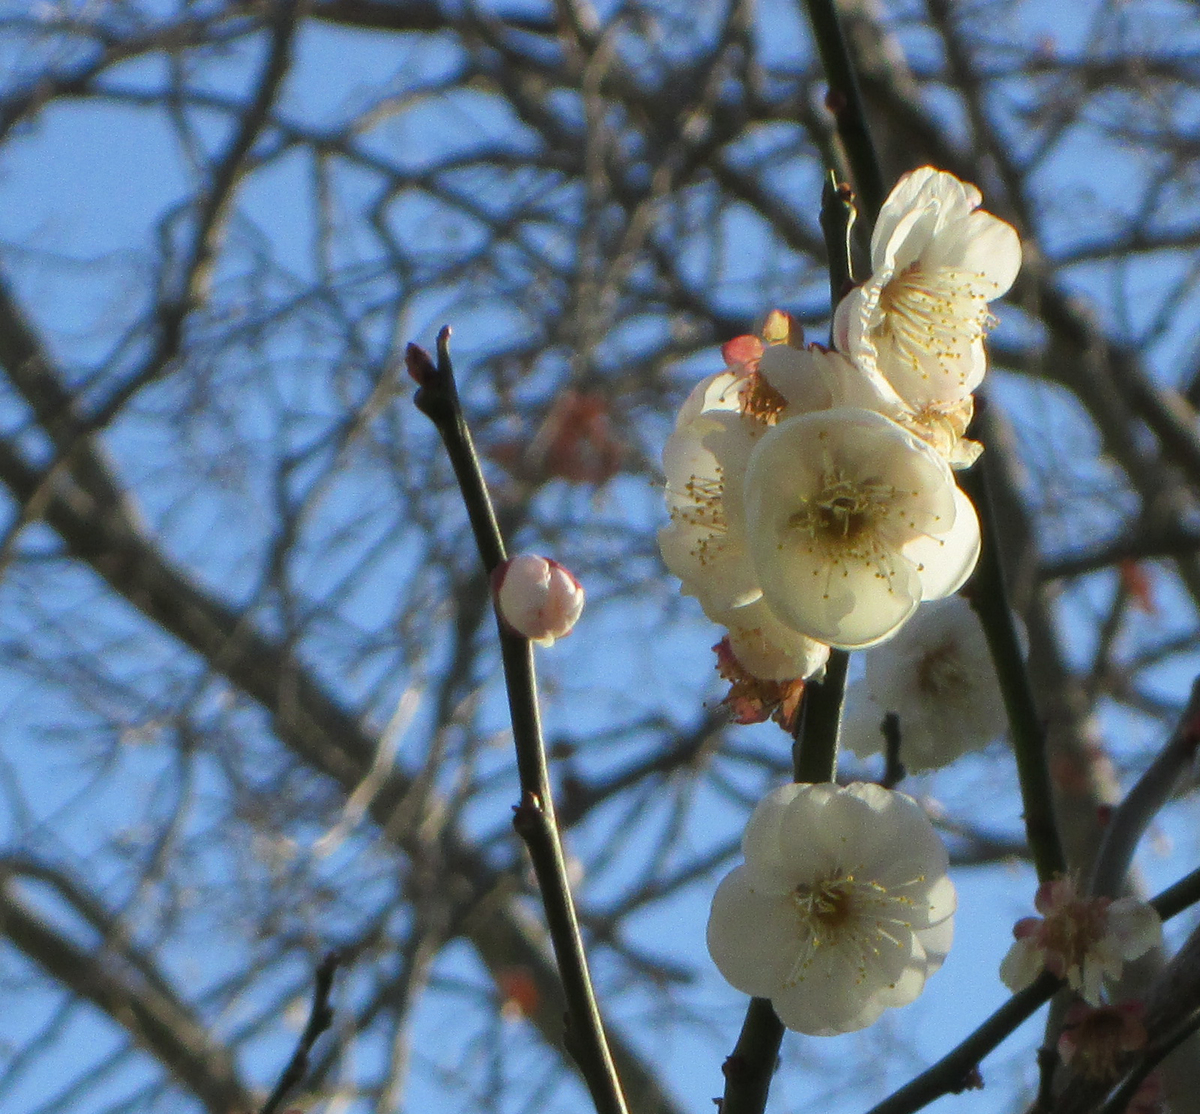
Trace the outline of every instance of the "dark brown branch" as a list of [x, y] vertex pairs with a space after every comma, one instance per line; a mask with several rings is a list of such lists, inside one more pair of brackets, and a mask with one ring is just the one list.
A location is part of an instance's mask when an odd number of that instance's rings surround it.
[[261, 1107], [259, 1114], [275, 1114], [286, 1098], [303, 1083], [308, 1071], [309, 1059], [316, 1041], [333, 1024], [334, 1014], [330, 999], [334, 978], [340, 959], [336, 952], [331, 952], [326, 955], [315, 972], [313, 997], [308, 1020], [297, 1044], [294, 1054], [285, 1068], [271, 1094]]
[[[462, 18], [458, 13], [450, 15], [434, 0], [328, 0], [314, 4], [309, 16], [316, 20], [349, 27], [395, 32], [432, 32], [450, 30]], [[555, 34], [558, 28], [554, 20], [527, 15], [510, 15], [504, 16], [503, 23], [517, 30], [546, 35]]]
[[[558, 830], [541, 731], [532, 644], [497, 618], [522, 797], [515, 811], [514, 826], [527, 845], [537, 878], [568, 1004], [567, 1046], [579, 1065], [599, 1114], [626, 1114], [625, 1100], [592, 986]], [[505, 558], [505, 547], [459, 399], [449, 349], [450, 330], [444, 327], [439, 335], [436, 366], [416, 345], [408, 345], [409, 370], [419, 386], [413, 403], [434, 423], [451, 459], [487, 577], [491, 576]]]
[[1171, 738], [1111, 814], [1095, 863], [1090, 892], [1096, 896], [1119, 897], [1139, 838], [1169, 798], [1184, 773], [1193, 766], [1200, 743], [1200, 678], [1194, 682], [1188, 703]]

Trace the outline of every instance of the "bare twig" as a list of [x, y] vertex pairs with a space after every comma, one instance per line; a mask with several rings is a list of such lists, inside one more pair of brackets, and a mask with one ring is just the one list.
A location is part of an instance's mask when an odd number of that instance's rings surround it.
[[[541, 731], [532, 644], [497, 620], [522, 794], [513, 823], [528, 848], [543, 898], [549, 930], [568, 1003], [566, 1043], [583, 1074], [599, 1114], [626, 1114], [625, 1101], [595, 998], [568, 879], [554, 810]], [[459, 399], [449, 349], [450, 329], [443, 327], [438, 337], [436, 365], [417, 345], [408, 345], [408, 369], [418, 384], [414, 404], [432, 420], [448, 450], [487, 576], [505, 559], [505, 547]]]
[[335, 1015], [329, 1001], [335, 973], [341, 959], [337, 952], [330, 952], [325, 956], [316, 970], [313, 997], [308, 1021], [299, 1039], [295, 1050], [272, 1092], [261, 1108], [259, 1114], [275, 1114], [286, 1098], [303, 1083], [308, 1071], [309, 1058], [316, 1041], [332, 1024]]
[[1176, 729], [1163, 749], [1113, 811], [1107, 824], [1093, 870], [1090, 892], [1098, 896], [1116, 897], [1121, 889], [1139, 839], [1163, 805], [1185, 771], [1194, 762], [1200, 742], [1200, 677], [1193, 684], [1189, 700]]
[[1065, 860], [1055, 816], [1048, 766], [1045, 731], [1034, 698], [1020, 636], [1017, 631], [1001, 561], [996, 517], [989, 488], [989, 475], [993, 466], [986, 451], [978, 464], [963, 475], [962, 485], [979, 513], [983, 545], [978, 566], [964, 593], [981, 620], [1004, 698], [1021, 787], [1026, 828], [1039, 879], [1045, 881], [1065, 870]]
[[[109, 963], [97, 963], [94, 954], [59, 931], [19, 894], [7, 870], [0, 877], [0, 930], [8, 941], [51, 977], [116, 1020], [129, 1034], [132, 1039], [155, 1055], [163, 1068], [191, 1092], [211, 1114], [250, 1109], [251, 1094], [238, 1077], [232, 1054], [209, 1035], [202, 1021], [169, 987], [163, 976], [123, 978], [121, 972], [127, 957], [114, 955]], [[144, 956], [129, 965], [144, 971], [149, 968]]]

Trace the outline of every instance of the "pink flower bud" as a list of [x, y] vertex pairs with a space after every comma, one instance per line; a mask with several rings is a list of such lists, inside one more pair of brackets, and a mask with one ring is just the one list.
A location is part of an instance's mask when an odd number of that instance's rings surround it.
[[506, 561], [493, 573], [493, 588], [499, 613], [504, 622], [520, 634], [541, 645], [548, 646], [569, 633], [580, 616], [584, 601], [584, 590], [576, 578], [558, 562], [537, 555], [523, 554]]

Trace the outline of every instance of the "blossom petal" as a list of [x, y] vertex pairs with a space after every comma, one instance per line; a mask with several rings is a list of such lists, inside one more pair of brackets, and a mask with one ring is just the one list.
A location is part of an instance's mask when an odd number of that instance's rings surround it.
[[904, 556], [916, 566], [919, 572], [923, 600], [941, 599], [959, 590], [974, 571], [981, 549], [981, 537], [978, 516], [973, 505], [961, 489], [955, 487], [953, 492], [955, 507], [953, 525], [944, 533], [917, 536], [903, 548]]
[[1015, 940], [1001, 962], [1000, 973], [1001, 980], [1006, 987], [1014, 992], [1019, 991], [1033, 983], [1043, 970], [1043, 953], [1029, 938]]
[[893, 941], [881, 940], [877, 948], [861, 953], [838, 947], [818, 950], [801, 978], [796, 978], [771, 997], [781, 1020], [787, 1027], [813, 1035], [835, 1035], [860, 1029], [874, 1022], [887, 1007], [906, 1004], [919, 994], [925, 983], [923, 950], [911, 936], [900, 947]]
[[1020, 269], [1022, 254], [1019, 236], [1011, 225], [987, 212], [978, 211], [971, 214], [954, 229], [954, 233], [933, 244], [922, 259], [923, 266], [952, 268], [966, 276], [977, 276], [989, 285], [988, 301], [998, 298], [1010, 289]]
[[794, 915], [788, 895], [764, 894], [744, 866], [734, 869], [719, 885], [713, 899], [706, 935], [709, 953], [721, 974], [736, 989], [753, 996], [770, 997], [787, 979], [796, 960], [797, 944]]
[[739, 664], [752, 675], [763, 680], [790, 680], [810, 677], [824, 666], [829, 656], [829, 646], [802, 635], [781, 623], [762, 599], [752, 603], [717, 613], [710, 613], [710, 618], [728, 628], [731, 648]]
[[766, 348], [759, 363], [759, 371], [773, 388], [780, 393], [787, 402], [789, 416], [827, 408], [831, 405], [832, 400], [823, 369], [824, 362], [831, 357], [841, 360], [841, 356], [813, 346], [799, 349], [784, 345], [773, 345]]
[[1162, 943], [1162, 920], [1152, 905], [1134, 898], [1123, 898], [1115, 901], [1108, 907], [1108, 929], [1114, 939], [1118, 953], [1122, 959], [1129, 960], [1135, 959]]
[[925, 951], [927, 966], [927, 975], [932, 975], [941, 967], [953, 943], [954, 931], [954, 922], [952, 916], [948, 916], [927, 929], [919, 931], [917, 935]]
[[929, 233], [937, 232], [950, 221], [964, 218], [983, 201], [977, 188], [948, 173], [926, 166], [902, 176], [882, 206], [872, 237], [872, 266], [877, 270], [884, 265], [890, 254], [893, 258], [897, 248], [911, 229], [913, 222], [910, 218], [914, 210], [922, 212], [932, 208], [935, 218]]
[[792, 805], [798, 797], [808, 794], [812, 786], [799, 784], [788, 784], [775, 789], [761, 800], [750, 817], [742, 839], [742, 850], [748, 864], [761, 888], [772, 887], [772, 892], [791, 893], [798, 877], [802, 877], [805, 869], [804, 861], [797, 862], [786, 851], [783, 832], [795, 828], [798, 820], [802, 830], [808, 811], [800, 808], [792, 815]]

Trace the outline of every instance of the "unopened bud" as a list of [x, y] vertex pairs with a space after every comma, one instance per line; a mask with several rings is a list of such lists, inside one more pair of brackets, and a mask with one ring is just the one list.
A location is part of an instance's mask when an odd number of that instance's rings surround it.
[[558, 562], [536, 555], [524, 554], [512, 558], [497, 568], [493, 576], [493, 588], [500, 616], [512, 628], [525, 637], [543, 646], [548, 646], [569, 633], [580, 616], [584, 601], [584, 590], [576, 578]]

